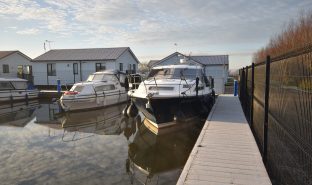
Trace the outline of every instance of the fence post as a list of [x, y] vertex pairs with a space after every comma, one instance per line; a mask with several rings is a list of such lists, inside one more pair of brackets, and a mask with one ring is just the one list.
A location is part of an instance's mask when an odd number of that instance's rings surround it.
[[241, 77], [241, 75], [242, 71], [241, 73], [242, 69], [239, 69], [239, 73], [238, 84], [238, 95], [240, 102], [241, 100], [241, 94], [240, 96], [241, 92], [241, 86], [240, 88], [241, 82], [242, 75]]
[[241, 85], [242, 73], [242, 69], [239, 70], [239, 74], [238, 83], [239, 81], [238, 88], [239, 86], [238, 96], [241, 103]]
[[246, 115], [248, 115], [247, 112], [248, 98], [248, 66], [246, 66], [245, 79], [245, 85], [244, 89], [245, 93], [245, 99], [244, 112], [247, 119], [250, 118]]
[[269, 102], [269, 96], [270, 78], [270, 60], [271, 62], [270, 56], [267, 56], [266, 63], [266, 70], [265, 87], [265, 92], [264, 117], [264, 128], [263, 126], [264, 132], [263, 151], [263, 161], [266, 166], [267, 158], [267, 153], [268, 135], [268, 120]]
[[244, 86], [245, 88], [244, 82], [245, 84], [245, 68], [242, 69], [242, 70], [240, 82], [240, 98], [242, 106], [243, 110], [244, 109], [244, 105], [245, 91]]
[[254, 63], [252, 63], [251, 70], [251, 97], [250, 102], [251, 100], [250, 105], [250, 126], [253, 130], [253, 109], [254, 93], [254, 73], [255, 67]]

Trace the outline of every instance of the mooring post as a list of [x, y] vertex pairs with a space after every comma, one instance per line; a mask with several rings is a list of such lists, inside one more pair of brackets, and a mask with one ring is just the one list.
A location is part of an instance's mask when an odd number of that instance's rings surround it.
[[57, 92], [60, 97], [61, 94], [61, 84], [60, 79], [57, 79]]
[[254, 102], [253, 104], [254, 98], [254, 79], [255, 67], [254, 63], [252, 63], [251, 70], [251, 97], [250, 102], [251, 100], [250, 105], [250, 126], [252, 130], [253, 128], [253, 106]]
[[234, 96], [237, 96], [238, 94], [238, 81], [236, 80], [234, 80]]
[[265, 87], [265, 92], [264, 117], [264, 125], [263, 130], [264, 128], [263, 150], [263, 161], [266, 166], [267, 158], [267, 153], [268, 135], [268, 121], [269, 103], [269, 96], [270, 78], [270, 56], [267, 56], [266, 63], [266, 70]]

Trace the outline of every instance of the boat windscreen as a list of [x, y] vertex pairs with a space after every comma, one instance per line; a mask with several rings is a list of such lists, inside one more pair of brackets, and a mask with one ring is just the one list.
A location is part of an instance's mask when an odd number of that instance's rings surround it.
[[23, 89], [23, 90], [27, 89], [27, 82], [13, 82], [15, 81], [11, 82], [15, 89], [19, 89], [19, 90]]
[[201, 69], [187, 68], [165, 68], [161, 69], [152, 69], [148, 76], [148, 78], [155, 78], [160, 79], [164, 78], [168, 79], [194, 79], [201, 74]]
[[6, 81], [2, 82], [0, 82], [0, 90], [11, 90], [15, 88], [11, 85], [11, 83], [7, 81]]
[[117, 79], [117, 77], [115, 75], [111, 74], [92, 74], [94, 75], [90, 75], [87, 80], [88, 81], [109, 81], [107, 82], [112, 81], [116, 81]]
[[93, 81], [91, 80], [95, 77], [94, 76], [92, 73], [91, 76], [90, 74], [87, 80], [88, 81]]
[[73, 91], [80, 92], [83, 90], [84, 86], [78, 85], [77, 86], [73, 86], [75, 87], [71, 90]]

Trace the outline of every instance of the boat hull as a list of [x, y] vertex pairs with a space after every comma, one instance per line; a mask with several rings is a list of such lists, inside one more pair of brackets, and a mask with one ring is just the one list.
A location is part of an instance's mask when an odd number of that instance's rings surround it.
[[39, 92], [36, 90], [11, 90], [9, 91], [0, 91], [0, 102], [4, 102], [19, 101], [23, 101], [27, 99], [34, 99], [38, 98]]
[[213, 97], [210, 93], [206, 95], [188, 97], [166, 98], [159, 98], [155, 99], [151, 98], [148, 104], [148, 99], [144, 98], [132, 97], [132, 100], [137, 107], [145, 116], [148, 120], [160, 127], [167, 123], [171, 123], [177, 121], [186, 121], [190, 118], [195, 117], [207, 117], [210, 110], [213, 104]]
[[101, 108], [125, 102], [128, 100], [127, 95], [126, 91], [125, 93], [122, 93], [107, 97], [101, 96], [97, 96], [93, 95], [80, 97], [61, 97], [60, 102], [60, 104], [64, 111], [73, 111], [87, 109], [94, 109]]

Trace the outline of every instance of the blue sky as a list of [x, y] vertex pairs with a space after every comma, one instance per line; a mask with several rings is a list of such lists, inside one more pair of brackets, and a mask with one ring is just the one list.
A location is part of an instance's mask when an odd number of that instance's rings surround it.
[[0, 50], [20, 50], [32, 58], [36, 57], [44, 52], [43, 46], [44, 40], [51, 40], [51, 49], [72, 48], [117, 47], [129, 46], [142, 63], [154, 59], [160, 59], [170, 54], [176, 50], [185, 54], [200, 55], [230, 54], [230, 68], [236, 68], [247, 65], [251, 62], [253, 52], [262, 47], [268, 42], [270, 38], [280, 32], [287, 22], [297, 17], [301, 11], [312, 11], [312, 0], [306, 0], [173, 0], [158, 1], [152, 0], [134, 0], [130, 1], [122, 0], [48, 0], [40, 1], [20, 0], [0, 0]]

